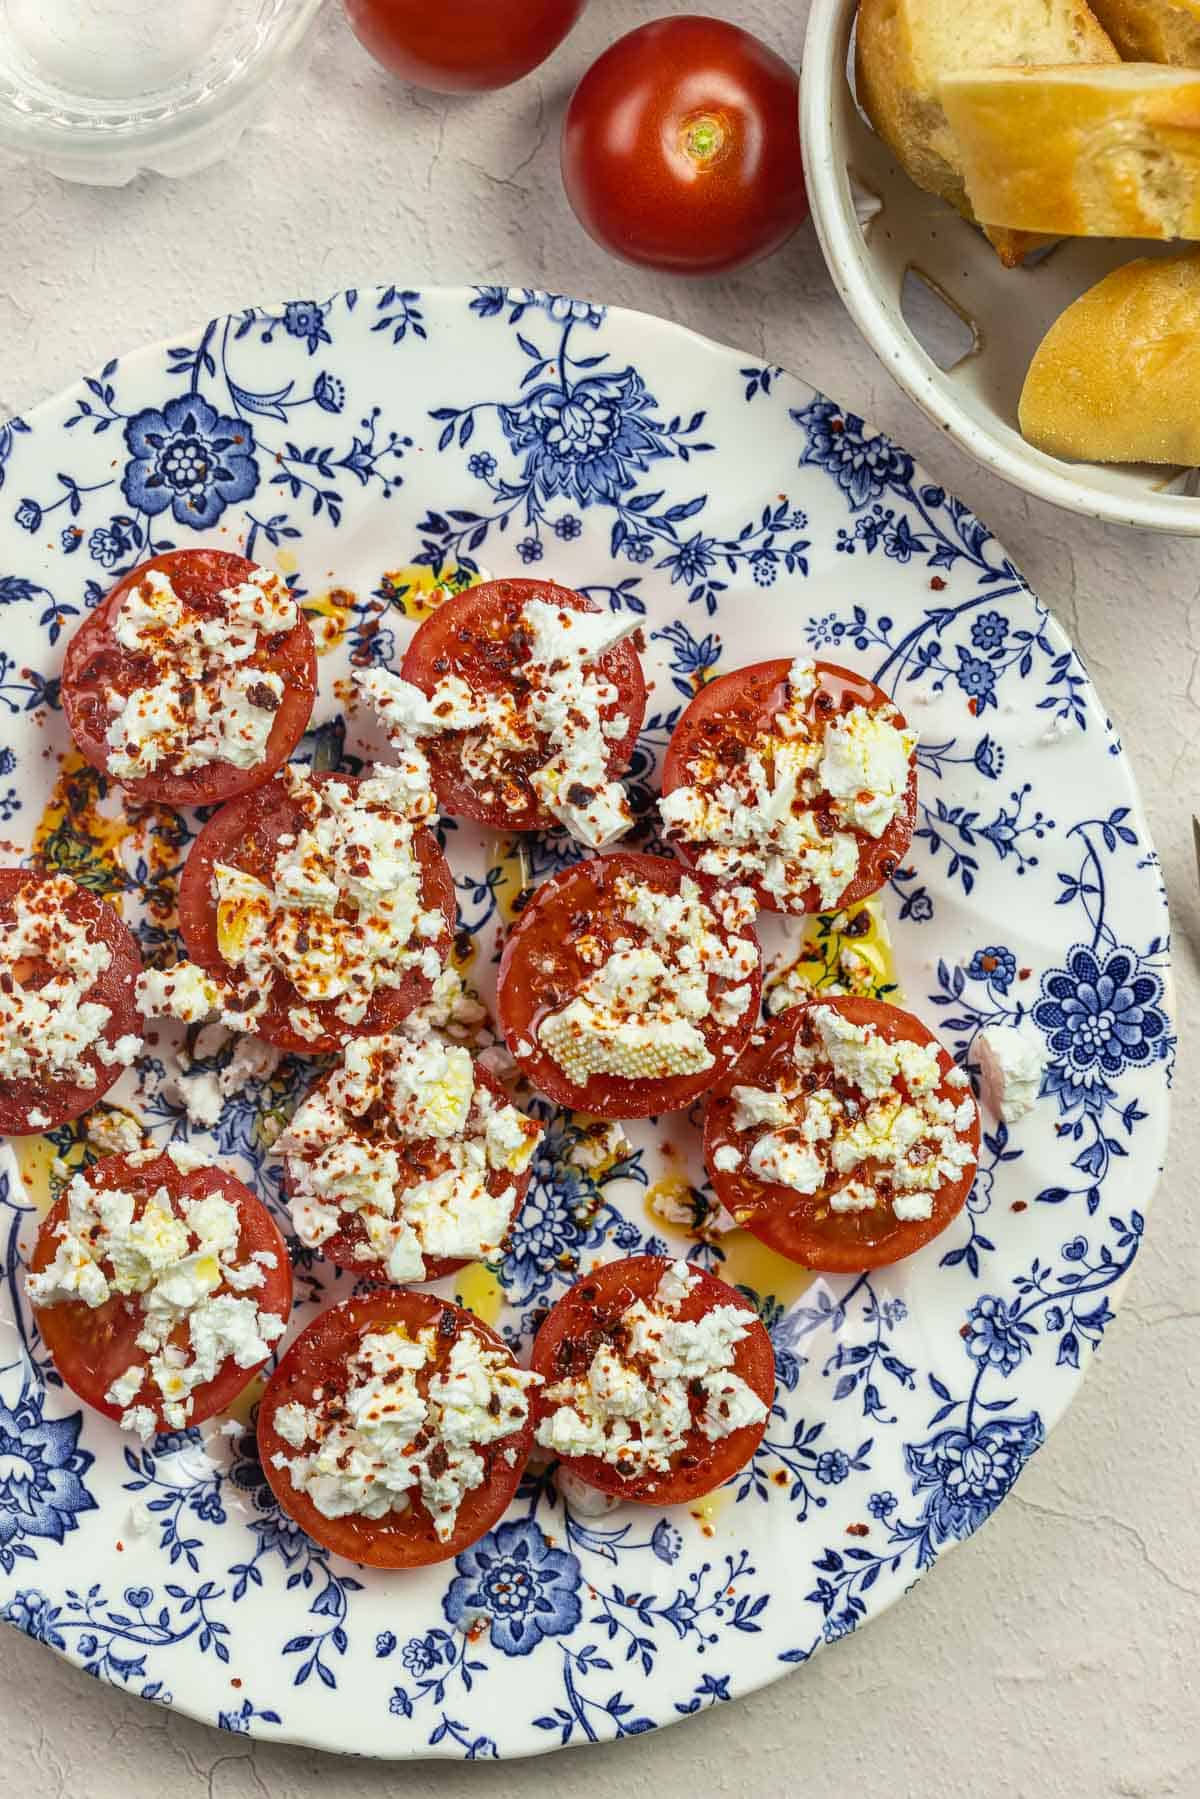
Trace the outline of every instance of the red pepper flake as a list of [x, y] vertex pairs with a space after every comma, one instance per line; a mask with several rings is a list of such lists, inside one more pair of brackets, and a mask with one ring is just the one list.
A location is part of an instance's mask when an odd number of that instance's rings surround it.
[[1010, 1210], [1015, 1213], [1020, 1213], [1027, 1209], [1027, 1202], [1020, 1200], [1011, 1202]]
[[858, 1538], [862, 1538], [869, 1535], [869, 1528], [866, 1524], [860, 1523], [851, 1523], [846, 1528], [845, 1534]]
[[978, 713], [978, 699], [972, 696], [968, 701], [968, 710], [975, 717]]
[[930, 586], [933, 591], [940, 592], [945, 590], [947, 584], [944, 578], [939, 575], [934, 575], [930, 581]]
[[230, 1683], [231, 1687], [235, 1689], [241, 1689], [243, 1683], [241, 1677], [232, 1677]]
[[970, 1326], [964, 1323], [959, 1330], [960, 1337], [967, 1338], [970, 1334]]
[[1018, 979], [1023, 981], [1029, 979], [1033, 970], [1029, 967], [1023, 967], [1018, 970]]

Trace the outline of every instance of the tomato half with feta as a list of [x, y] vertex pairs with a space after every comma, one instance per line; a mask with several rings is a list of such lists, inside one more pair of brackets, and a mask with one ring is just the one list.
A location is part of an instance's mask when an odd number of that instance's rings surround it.
[[705, 1159], [717, 1196], [737, 1222], [788, 1259], [824, 1272], [858, 1272], [908, 1257], [944, 1230], [961, 1210], [973, 1184], [980, 1138], [979, 1110], [966, 1075], [918, 1017], [882, 1001], [842, 995], [786, 1010], [714, 1090], [707, 1104], [704, 1135]]
[[649, 1505], [690, 1503], [727, 1481], [751, 1458], [763, 1436], [775, 1396], [775, 1361], [769, 1336], [749, 1300], [715, 1275], [692, 1265], [658, 1256], [638, 1256], [600, 1266], [578, 1280], [550, 1312], [535, 1339], [530, 1364], [544, 1380], [536, 1398], [537, 1443], [553, 1451], [575, 1476], [599, 1490]]
[[514, 1108], [497, 1078], [462, 1046], [394, 1038], [360, 1041], [342, 1063], [307, 1095], [274, 1148], [283, 1159], [283, 1184], [298, 1237], [335, 1264], [364, 1279], [405, 1285], [436, 1280], [498, 1253], [524, 1199], [542, 1126]]
[[289, 757], [308, 726], [317, 691], [316, 650], [309, 625], [279, 576], [238, 555], [212, 549], [187, 549], [159, 555], [123, 576], [96, 610], [85, 619], [67, 646], [62, 675], [62, 704], [76, 745], [89, 763], [120, 783], [133, 798], [181, 807], [215, 804], [264, 784]]
[[30, 1264], [28, 1290], [43, 1341], [66, 1385], [88, 1405], [143, 1436], [193, 1426], [229, 1407], [262, 1365], [286, 1327], [291, 1308], [292, 1270], [284, 1240], [263, 1202], [226, 1170], [195, 1165], [185, 1149], [106, 1156], [75, 1176], [41, 1224]]
[[[603, 612], [589, 598], [547, 580], [511, 579], [488, 582], [452, 596], [420, 624], [403, 658], [402, 678], [423, 692], [447, 725], [423, 739], [442, 811], [506, 832], [569, 828], [597, 848], [633, 821], [615, 819], [621, 803], [611, 786], [629, 768], [645, 713], [646, 687], [637, 651], [629, 640], [638, 620]], [[574, 626], [572, 617], [583, 614], [592, 622]], [[610, 646], [591, 654], [595, 644]]]
[[498, 980], [498, 1015], [509, 1048], [533, 1085], [556, 1103], [607, 1119], [625, 1119], [684, 1109], [734, 1063], [757, 1021], [761, 986], [761, 954], [752, 928], [753, 904], [667, 858], [620, 852], [581, 861], [558, 873], [538, 888], [505, 943]]
[[261, 1462], [279, 1504], [315, 1542], [355, 1563], [390, 1569], [417, 1567], [450, 1559], [484, 1535], [503, 1515], [516, 1493], [532, 1444], [532, 1423], [528, 1391], [535, 1383], [498, 1336], [470, 1312], [428, 1294], [392, 1288], [333, 1306], [319, 1315], [288, 1349], [268, 1383], [257, 1419]]
[[[282, 775], [269, 785], [230, 802], [205, 824], [192, 846], [179, 884], [179, 924], [189, 956], [203, 969], [238, 986], [240, 966], [226, 955], [223, 942], [233, 948], [238, 928], [237, 907], [227, 931], [223, 931], [219, 907], [217, 865], [237, 870], [270, 887], [280, 855], [295, 842], [307, 819], [304, 800]], [[415, 1006], [425, 1003], [432, 993], [432, 978], [415, 966], [399, 972], [394, 981], [378, 981], [358, 1021], [349, 1023], [339, 1013], [339, 999], [304, 997], [281, 971], [272, 973], [265, 1010], [248, 1015], [247, 1028], [287, 1053], [309, 1054], [331, 1053], [352, 1036], [388, 1034]], [[449, 957], [456, 917], [454, 878], [432, 832], [421, 827], [412, 834], [412, 846], [419, 872], [421, 905], [430, 913], [440, 913], [443, 927], [429, 942], [441, 964]], [[332, 915], [336, 926], [345, 928], [342, 945], [352, 952], [360, 914], [341, 896]], [[353, 797], [361, 790], [364, 777], [325, 774], [311, 778], [318, 796], [336, 786]], [[293, 1015], [301, 1010], [310, 1018], [310, 1035], [297, 1028]], [[292, 938], [292, 948], [303, 958], [303, 936]]]
[[48, 1131], [81, 1116], [105, 1094], [140, 1051], [142, 1024], [134, 992], [143, 964], [134, 938], [112, 906], [63, 875], [45, 875], [29, 869], [0, 869], [0, 1135], [26, 1135]]
[[660, 811], [673, 845], [683, 860], [721, 879], [750, 885], [763, 909], [792, 914], [833, 911], [862, 900], [885, 885], [908, 852], [917, 804], [916, 739], [884, 690], [865, 677], [828, 663], [776, 659], [720, 675], [700, 690], [676, 725], [663, 763]]

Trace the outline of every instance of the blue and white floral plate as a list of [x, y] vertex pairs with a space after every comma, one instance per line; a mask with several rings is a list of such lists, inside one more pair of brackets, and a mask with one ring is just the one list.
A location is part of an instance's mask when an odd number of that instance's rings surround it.
[[[1101, 1339], [1138, 1248], [1165, 1141], [1171, 1056], [1165, 896], [1127, 761], [1071, 647], [983, 525], [891, 443], [802, 383], [660, 321], [520, 289], [419, 293], [390, 287], [249, 310], [119, 361], [0, 433], [0, 812], [7, 856], [41, 853], [122, 904], [148, 956], [172, 957], [171, 883], [196, 821], [153, 812], [130, 825], [97, 781], [69, 762], [57, 677], [64, 640], [118, 572], [152, 550], [204, 542], [242, 549], [290, 575], [330, 637], [319, 718], [305, 751], [325, 765], [369, 747], [337, 714], [349, 657], [393, 659], [411, 630], [422, 568], [549, 574], [643, 619], [653, 694], [639, 764], [639, 804], [679, 710], [709, 671], [806, 649], [865, 671], [890, 690], [922, 732], [920, 818], [912, 853], [887, 898], [903, 992], [969, 1064], [980, 1027], [1032, 1015], [1050, 1053], [1043, 1100], [1011, 1132], [991, 1121], [971, 1205], [945, 1236], [903, 1265], [855, 1280], [813, 1280], [737, 1235], [711, 1247], [665, 1226], [646, 1200], [702, 1181], [694, 1129], [678, 1118], [630, 1129], [631, 1150], [596, 1167], [569, 1118], [555, 1119], [511, 1248], [496, 1269], [447, 1283], [518, 1339], [571, 1278], [566, 1263], [670, 1244], [750, 1288], [772, 1332], [780, 1371], [776, 1410], [754, 1465], [696, 1513], [625, 1508], [592, 1520], [565, 1512], [549, 1479], [531, 1477], [506, 1522], [451, 1565], [397, 1577], [354, 1568], [310, 1544], [275, 1506], [257, 1465], [247, 1415], [140, 1447], [76, 1405], [46, 1365], [20, 1288], [53, 1153], [80, 1154], [79, 1129], [22, 1147], [0, 1150], [6, 1248], [0, 1393], [0, 1615], [100, 1677], [233, 1730], [383, 1756], [511, 1756], [646, 1731], [772, 1681], [875, 1615], [996, 1508], [1070, 1400]], [[499, 924], [517, 886], [558, 864], [562, 842], [533, 840], [521, 869], [493, 838], [463, 827], [449, 832], [470, 978], [489, 993]], [[229, 1102], [210, 1148], [277, 1204], [279, 1179], [264, 1146], [305, 1079], [291, 1064]], [[202, 1136], [155, 1087], [173, 1052], [164, 1036], [114, 1099], [141, 1112], [159, 1140]], [[347, 1278], [298, 1253], [299, 1322]]]

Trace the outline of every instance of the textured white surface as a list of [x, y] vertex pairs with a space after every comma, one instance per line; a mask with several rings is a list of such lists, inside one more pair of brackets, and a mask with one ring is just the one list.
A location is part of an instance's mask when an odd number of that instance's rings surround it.
[[[859, 1789], [905, 1799], [973, 1791], [1031, 1799], [1156, 1799], [1200, 1791], [1200, 1689], [1192, 1673], [1200, 1593], [1200, 1519], [1195, 1504], [1200, 1286], [1194, 1168], [1200, 1159], [1200, 1128], [1185, 1045], [1172, 1158], [1128, 1299], [1083, 1394], [995, 1519], [882, 1620], [769, 1690], [663, 1734], [514, 1767], [361, 1764], [219, 1734], [101, 1687], [11, 1630], [0, 1631], [0, 1785], [29, 1798], [121, 1793], [131, 1799], [288, 1799], [319, 1790], [330, 1799], [368, 1799], [403, 1787], [416, 1799], [511, 1793], [616, 1799], [636, 1780], [664, 1797]], [[1199, 927], [1189, 817], [1200, 796], [1200, 569], [1194, 545], [1075, 519], [1020, 496], [954, 453], [883, 374], [841, 310], [807, 229], [773, 261], [729, 279], [684, 285], [615, 264], [579, 232], [559, 188], [557, 121], [572, 84], [603, 44], [642, 19], [688, 8], [667, 0], [593, 0], [588, 16], [546, 70], [506, 94], [450, 103], [396, 86], [375, 70], [334, 15], [322, 26], [309, 72], [295, 83], [290, 114], [243, 144], [238, 165], [172, 185], [152, 179], [113, 193], [70, 187], [17, 170], [0, 182], [0, 414], [30, 405], [112, 354], [247, 301], [327, 291], [356, 282], [506, 281], [568, 290], [661, 313], [808, 376], [897, 437], [988, 520], [1076, 641], [1134, 756], [1174, 903], [1177, 1005], [1185, 1022], [1196, 1004]], [[808, 6], [788, 0], [730, 0], [719, 8], [797, 59]]]

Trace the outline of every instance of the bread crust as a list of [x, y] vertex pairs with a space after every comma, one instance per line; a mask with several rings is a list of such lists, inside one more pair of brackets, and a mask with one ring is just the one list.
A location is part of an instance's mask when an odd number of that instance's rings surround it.
[[1200, 465], [1200, 248], [1171, 258], [1137, 259], [1112, 272], [1072, 304], [1053, 324], [1033, 358], [1020, 399], [1019, 417], [1022, 434], [1034, 446], [1054, 456], [1094, 462], [1137, 462], [1191, 467]]
[[1155, 62], [1187, 68], [1200, 68], [1200, 0], [1091, 0], [1092, 8], [1122, 56], [1127, 60]]

